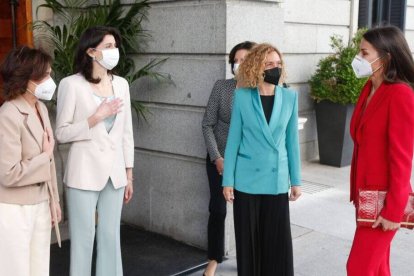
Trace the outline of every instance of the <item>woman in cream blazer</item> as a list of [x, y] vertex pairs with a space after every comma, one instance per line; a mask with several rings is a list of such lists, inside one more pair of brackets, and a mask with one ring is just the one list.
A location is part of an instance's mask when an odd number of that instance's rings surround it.
[[3, 84], [3, 96], [6, 100], [0, 109], [0, 275], [27, 276], [35, 275], [44, 276], [49, 276], [49, 265], [51, 230], [51, 217], [59, 238], [57, 225], [61, 216], [55, 166], [53, 155], [54, 141], [46, 106], [38, 98], [50, 99], [55, 91], [56, 86], [50, 76], [52, 58], [43, 51], [24, 46], [11, 51], [6, 57], [0, 68]]
[[63, 79], [59, 85], [57, 103], [56, 138], [61, 143], [71, 143], [64, 179], [67, 189], [69, 224], [71, 243], [71, 253], [70, 276], [91, 276], [92, 255], [95, 230], [95, 217], [96, 209], [98, 214], [97, 227], [97, 250], [96, 275], [118, 276], [123, 274], [120, 246], [120, 220], [123, 197], [126, 204], [132, 197], [132, 172], [134, 157], [134, 149], [129, 88], [127, 81], [121, 77], [113, 75], [111, 69], [117, 64], [119, 57], [120, 37], [117, 29], [100, 26], [88, 29], [81, 37], [75, 59], [76, 74]]

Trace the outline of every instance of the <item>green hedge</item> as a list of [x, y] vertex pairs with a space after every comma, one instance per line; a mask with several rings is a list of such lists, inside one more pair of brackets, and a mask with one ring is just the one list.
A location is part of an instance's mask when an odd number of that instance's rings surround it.
[[357, 79], [350, 64], [359, 51], [359, 46], [362, 36], [366, 29], [360, 29], [350, 43], [346, 47], [344, 44], [342, 38], [336, 35], [331, 37], [331, 46], [334, 51], [334, 53], [320, 60], [317, 66], [317, 70], [311, 77], [310, 81], [311, 93], [311, 97], [317, 101], [328, 100], [335, 103], [344, 104], [355, 104], [363, 86], [367, 80], [367, 78]]

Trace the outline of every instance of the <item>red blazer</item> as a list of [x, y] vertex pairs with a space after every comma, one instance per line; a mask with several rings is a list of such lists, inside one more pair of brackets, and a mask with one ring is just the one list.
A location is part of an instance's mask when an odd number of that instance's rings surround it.
[[391, 84], [383, 82], [376, 92], [365, 110], [364, 107], [368, 96], [371, 90], [372, 82], [368, 81], [364, 87], [355, 108], [351, 121], [350, 130], [354, 143], [354, 148], [351, 169], [351, 201], [357, 202], [359, 189], [383, 190], [388, 191], [381, 216], [388, 220], [395, 222], [401, 221], [411, 188], [410, 179], [412, 167], [414, 140], [414, 93], [409, 85], [402, 83]]

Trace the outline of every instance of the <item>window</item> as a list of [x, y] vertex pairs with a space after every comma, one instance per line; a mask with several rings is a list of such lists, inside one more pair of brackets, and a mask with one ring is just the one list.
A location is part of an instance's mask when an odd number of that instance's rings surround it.
[[369, 28], [378, 25], [386, 23], [397, 26], [402, 30], [404, 30], [405, 24], [406, 0], [359, 0], [359, 6], [358, 27], [367, 27]]

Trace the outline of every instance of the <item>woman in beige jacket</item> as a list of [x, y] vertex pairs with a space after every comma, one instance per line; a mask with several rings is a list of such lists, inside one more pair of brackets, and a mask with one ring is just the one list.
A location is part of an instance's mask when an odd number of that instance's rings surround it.
[[3, 82], [3, 97], [6, 101], [0, 108], [0, 275], [27, 276], [35, 275], [44, 276], [49, 275], [49, 265], [51, 225], [60, 221], [61, 217], [55, 167], [53, 156], [54, 140], [46, 106], [39, 99], [50, 100], [55, 90], [56, 86], [50, 76], [52, 59], [49, 55], [40, 50], [27, 47], [21, 47], [10, 52], [0, 67], [0, 72]]

